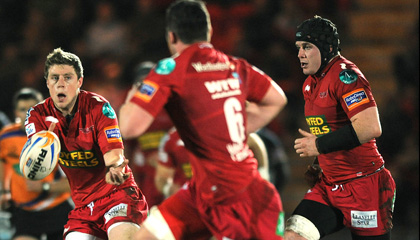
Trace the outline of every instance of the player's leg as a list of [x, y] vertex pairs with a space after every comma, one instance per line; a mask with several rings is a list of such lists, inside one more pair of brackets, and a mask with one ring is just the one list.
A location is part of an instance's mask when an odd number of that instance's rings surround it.
[[72, 231], [73, 232], [69, 232], [65, 237], [65, 240], [103, 240], [103, 239], [89, 234], [80, 232]]
[[185, 185], [178, 192], [167, 199], [157, 207], [152, 208], [148, 217], [142, 224], [140, 229], [136, 234], [134, 239], [193, 239], [197, 240], [204, 239], [208, 240], [211, 236], [210, 232], [202, 221], [196, 205], [194, 188], [189, 185]]
[[286, 224], [285, 233], [285, 240], [318, 240], [324, 236], [337, 231], [345, 227], [342, 223], [343, 219], [343, 215], [338, 209], [330, 207], [324, 204], [317, 202], [309, 200], [304, 199], [298, 206], [293, 213], [291, 217], [287, 220]]
[[108, 236], [109, 240], [115, 240], [128, 239], [126, 240], [132, 239], [132, 238], [136, 232], [140, 229], [139, 225], [131, 222], [119, 222], [112, 225], [108, 228]]
[[139, 189], [134, 187], [129, 187], [115, 192], [108, 198], [98, 200], [96, 206], [98, 209], [102, 207], [104, 208], [100, 211], [103, 217], [101, 218], [105, 220], [105, 227], [107, 234], [109, 240], [130, 240], [139, 229], [141, 224], [146, 218], [148, 210], [148, 207], [143, 195]]

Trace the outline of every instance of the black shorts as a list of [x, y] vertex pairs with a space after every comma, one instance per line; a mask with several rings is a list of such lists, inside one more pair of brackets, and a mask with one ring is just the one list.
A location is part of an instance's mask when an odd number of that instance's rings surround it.
[[48, 240], [57, 239], [63, 240], [63, 236], [64, 226], [68, 219], [68, 213], [75, 207], [67, 201], [66, 201], [51, 209], [43, 211], [28, 211], [18, 208], [14, 208], [12, 211], [12, 216], [11, 223], [16, 229], [14, 237], [25, 235], [33, 236], [39, 239], [42, 234], [48, 235]]

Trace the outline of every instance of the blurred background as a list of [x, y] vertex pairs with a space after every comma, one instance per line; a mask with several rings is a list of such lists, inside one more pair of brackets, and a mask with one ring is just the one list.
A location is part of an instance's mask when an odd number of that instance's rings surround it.
[[[286, 216], [290, 215], [307, 190], [302, 174], [312, 159], [300, 159], [293, 149], [293, 142], [298, 135], [297, 128], [307, 129], [303, 114], [303, 101], [301, 87], [305, 78], [300, 68], [294, 43], [295, 27], [304, 20], [317, 15], [330, 19], [337, 25], [340, 36], [342, 55], [355, 63], [370, 82], [379, 110], [384, 134], [376, 142], [397, 184], [397, 195], [395, 207], [393, 239], [419, 239], [419, 100], [419, 0], [413, 0], [208, 0], [207, 4], [211, 17], [214, 30], [212, 42], [215, 47], [227, 53], [244, 58], [267, 73], [285, 90], [290, 103], [268, 127], [282, 140], [290, 168], [290, 177], [281, 193]], [[155, 61], [170, 56], [165, 42], [164, 21], [165, 10], [172, 0], [124, 0], [112, 1], [78, 0], [59, 1], [53, 0], [0, 0], [0, 110], [12, 121], [12, 94], [22, 87], [34, 87], [48, 97], [48, 92], [43, 75], [46, 55], [58, 46], [81, 57], [85, 72], [85, 79], [82, 88], [102, 95], [109, 100], [117, 112], [135, 77], [135, 68], [142, 61]], [[351, 239], [349, 234], [344, 230], [325, 239]]]

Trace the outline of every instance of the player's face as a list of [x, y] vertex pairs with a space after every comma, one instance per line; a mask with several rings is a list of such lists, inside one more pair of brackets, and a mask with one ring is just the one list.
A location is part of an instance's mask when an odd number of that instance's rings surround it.
[[38, 103], [36, 100], [32, 99], [24, 99], [17, 101], [15, 112], [16, 121], [18, 121], [23, 127], [26, 117], [27, 111], [36, 104]]
[[316, 73], [319, 69], [321, 65], [321, 54], [317, 46], [311, 43], [304, 41], [296, 41], [296, 46], [298, 50], [298, 57], [302, 68], [305, 75], [312, 75]]
[[74, 67], [69, 65], [54, 65], [49, 68], [47, 82], [47, 86], [49, 90], [50, 95], [57, 109], [61, 111], [64, 115], [71, 114], [77, 99], [83, 80], [83, 78], [78, 78], [76, 73]]

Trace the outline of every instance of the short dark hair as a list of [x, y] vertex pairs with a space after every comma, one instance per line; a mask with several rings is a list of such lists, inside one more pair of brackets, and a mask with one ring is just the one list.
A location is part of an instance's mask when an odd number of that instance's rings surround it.
[[36, 102], [40, 102], [43, 100], [43, 96], [42, 93], [32, 88], [22, 88], [14, 94], [12, 102], [13, 104], [13, 108], [16, 109], [17, 105], [17, 103], [21, 100], [35, 100]]
[[179, 39], [184, 43], [191, 44], [197, 41], [209, 41], [208, 37], [208, 33], [210, 30], [211, 23], [209, 14], [204, 2], [199, 0], [178, 0], [170, 5], [166, 12], [166, 25], [167, 31], [174, 32]]
[[72, 53], [63, 51], [61, 48], [56, 48], [48, 55], [45, 63], [44, 74], [44, 78], [47, 79], [49, 70], [53, 65], [68, 65], [73, 66], [78, 77], [79, 78], [83, 77], [83, 67], [81, 62], [78, 56]]

